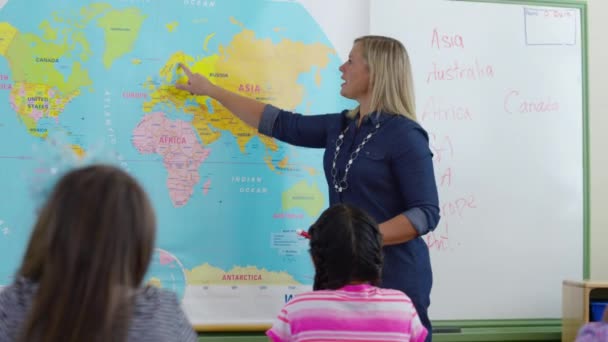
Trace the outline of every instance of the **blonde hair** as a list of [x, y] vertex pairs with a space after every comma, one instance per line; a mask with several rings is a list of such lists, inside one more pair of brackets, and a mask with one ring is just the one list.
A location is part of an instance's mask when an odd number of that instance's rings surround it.
[[[395, 39], [383, 36], [367, 35], [355, 39], [354, 44], [359, 43], [361, 48], [364, 59], [369, 68], [370, 76], [370, 88], [372, 89], [370, 109], [377, 112], [383, 111], [404, 116], [415, 121], [416, 120], [414, 91], [411, 67], [407, 51], [402, 43]], [[359, 107], [349, 111], [348, 116], [352, 118], [358, 113]]]

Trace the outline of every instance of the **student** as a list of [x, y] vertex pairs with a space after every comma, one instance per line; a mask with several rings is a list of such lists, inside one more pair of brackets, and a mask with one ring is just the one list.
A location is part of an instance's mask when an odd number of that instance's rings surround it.
[[339, 204], [328, 208], [309, 229], [310, 243], [310, 253], [315, 269], [313, 291], [298, 295], [285, 305], [273, 326], [266, 333], [270, 340], [275, 342], [300, 341], [356, 341], [360, 342], [375, 341], [424, 341], [428, 333], [418, 317], [415, 307], [408, 296], [398, 290], [384, 289], [376, 287], [380, 280], [383, 262], [382, 247], [382, 237], [374, 220], [361, 210], [349, 205]]
[[[406, 49], [397, 39], [381, 36], [364, 36], [355, 40], [348, 59], [340, 68], [343, 82], [339, 95], [358, 101], [359, 107], [339, 113], [322, 115], [299, 115], [240, 95], [212, 84], [204, 75], [191, 72], [187, 66], [180, 65], [188, 78], [186, 83], [178, 83], [176, 87], [192, 94], [212, 97], [243, 121], [263, 134], [294, 145], [324, 149], [323, 165], [328, 186], [330, 204], [349, 203], [363, 209], [378, 222], [383, 238], [385, 264], [380, 287], [401, 290], [411, 298], [427, 330], [431, 331], [431, 322], [428, 316], [432, 283], [432, 273], [429, 250], [422, 236], [436, 228], [439, 220], [438, 194], [427, 132], [416, 121], [412, 72]], [[432, 341], [429, 333], [427, 342]]]
[[601, 322], [591, 322], [584, 325], [579, 331], [575, 342], [604, 342], [608, 341], [608, 310], [604, 310], [603, 318]]
[[133, 178], [125, 172], [112, 166], [94, 165], [71, 171], [61, 178], [40, 211], [21, 265], [14, 282], [0, 293], [0, 341], [26, 341], [65, 342], [88, 341], [196, 341], [196, 336], [182, 310], [175, 294], [161, 289], [141, 286], [153, 252], [155, 237], [155, 216], [147, 195]]

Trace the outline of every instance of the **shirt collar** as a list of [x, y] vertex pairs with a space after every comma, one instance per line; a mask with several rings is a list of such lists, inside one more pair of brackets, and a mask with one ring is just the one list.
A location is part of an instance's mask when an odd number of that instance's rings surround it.
[[348, 284], [339, 289], [341, 290], [349, 292], [363, 292], [368, 291], [374, 289], [374, 286], [371, 285], [367, 283], [364, 283], [360, 284]]
[[[374, 126], [379, 123], [381, 124], [385, 122], [387, 120], [395, 116], [396, 115], [385, 112], [382, 111], [378, 112], [372, 112], [365, 116], [363, 120], [362, 125], [366, 125], [370, 124]], [[357, 113], [356, 118], [355, 116], [355, 121], [359, 119], [360, 113]]]

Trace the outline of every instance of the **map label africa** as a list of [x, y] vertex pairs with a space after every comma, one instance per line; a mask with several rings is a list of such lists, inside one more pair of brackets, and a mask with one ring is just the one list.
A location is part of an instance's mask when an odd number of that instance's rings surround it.
[[160, 155], [168, 172], [167, 185], [172, 202], [177, 207], [185, 205], [194, 191], [194, 186], [201, 180], [198, 171], [200, 166], [209, 155], [211, 150], [203, 148], [196, 136], [194, 129], [189, 123], [177, 120], [173, 121], [166, 118], [164, 113], [159, 112], [146, 115], [135, 129], [133, 133], [133, 144], [140, 152], [145, 154], [152, 153]]

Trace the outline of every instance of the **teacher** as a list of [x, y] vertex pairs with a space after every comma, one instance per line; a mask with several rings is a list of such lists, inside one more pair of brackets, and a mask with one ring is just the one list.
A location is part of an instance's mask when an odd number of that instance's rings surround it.
[[[191, 72], [187, 66], [180, 64], [188, 79], [187, 83], [177, 83], [176, 87], [192, 94], [212, 97], [234, 114], [261, 133], [293, 145], [325, 149], [323, 163], [329, 190], [330, 204], [347, 203], [363, 209], [377, 221], [383, 237], [384, 263], [381, 286], [403, 291], [411, 298], [424, 326], [431, 332], [431, 323], [428, 316], [432, 283], [432, 272], [428, 247], [421, 237], [435, 228], [440, 218], [436, 183], [427, 133], [416, 121], [411, 67], [406, 49], [397, 39], [381, 36], [364, 36], [355, 40], [348, 59], [339, 69], [342, 73], [341, 96], [358, 101], [359, 105], [354, 109], [332, 114], [306, 116], [290, 112], [240, 95], [214, 85], [203, 75]], [[430, 333], [426, 341], [432, 341]]]

